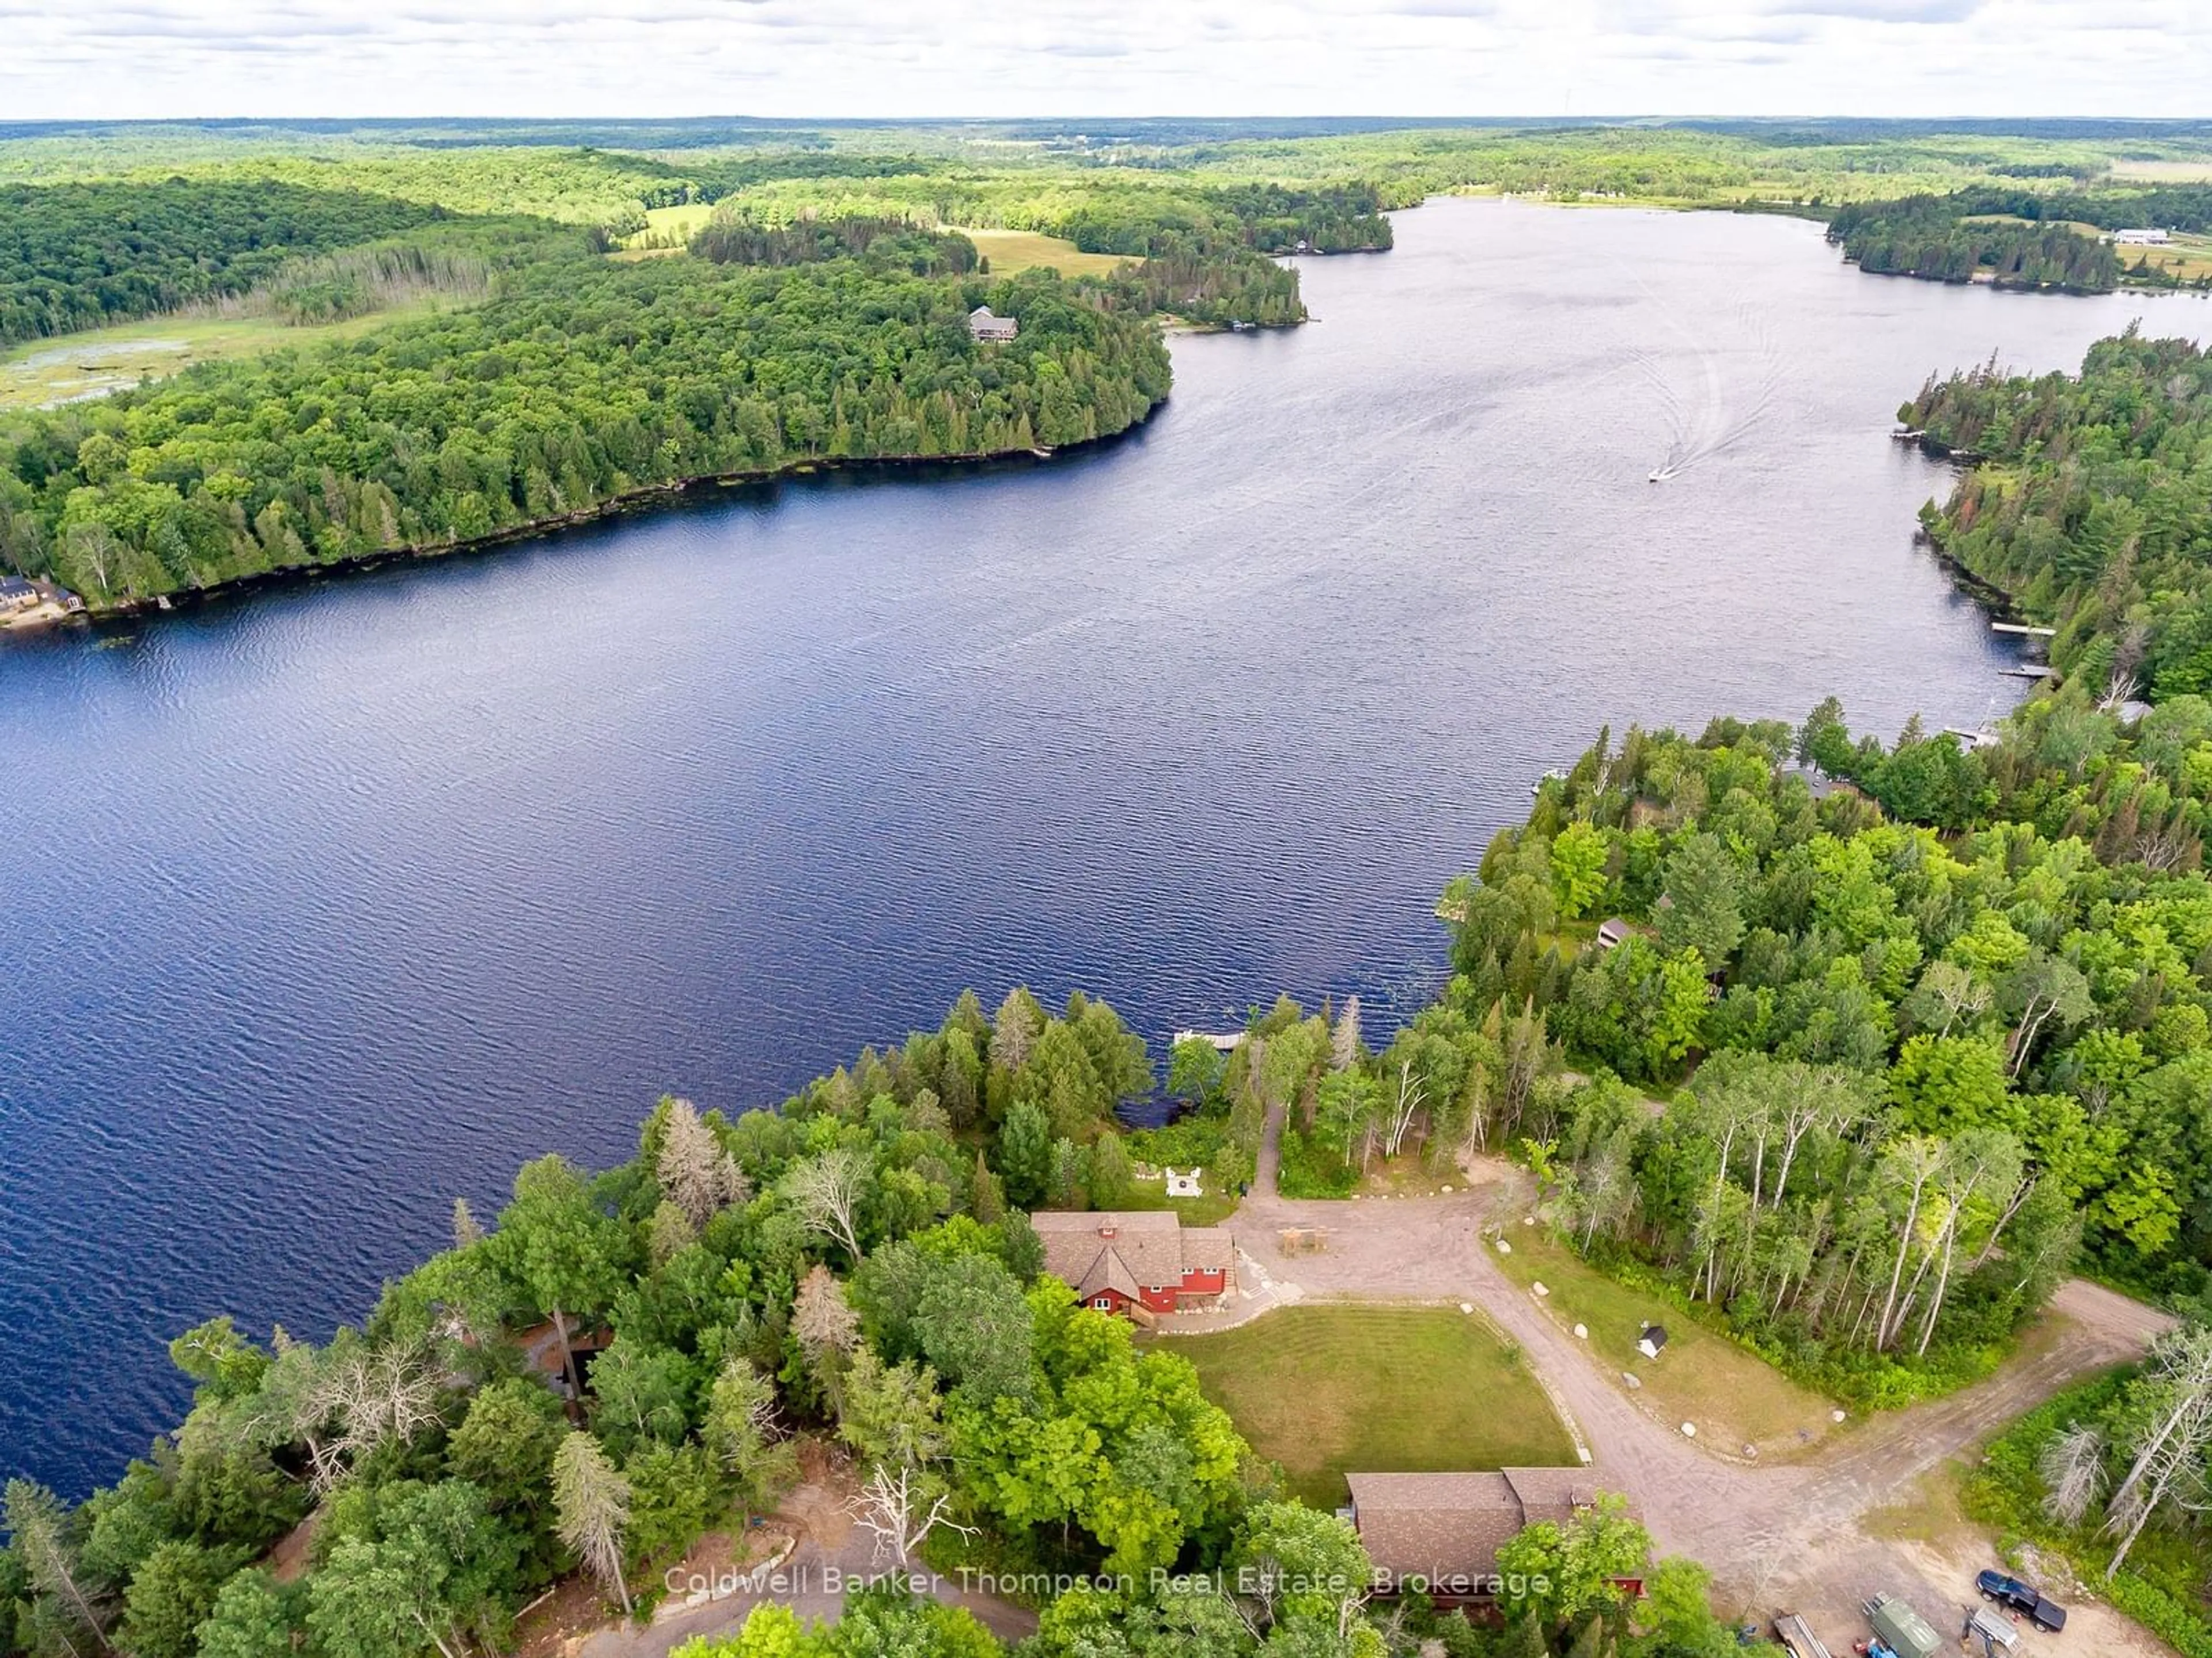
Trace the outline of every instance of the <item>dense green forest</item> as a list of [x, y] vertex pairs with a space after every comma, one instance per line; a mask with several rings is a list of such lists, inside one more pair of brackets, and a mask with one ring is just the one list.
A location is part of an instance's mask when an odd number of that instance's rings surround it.
[[2142, 339], [2134, 331], [2091, 347], [2080, 375], [2011, 376], [1993, 363], [1928, 384], [1899, 414], [1933, 446], [1977, 460], [1945, 504], [1925, 510], [1923, 521], [1935, 544], [1974, 576], [2004, 592], [2029, 618], [2057, 625], [2051, 659], [2058, 670], [2099, 697], [2162, 699], [2212, 690], [2212, 358], [2190, 341]]
[[0, 346], [162, 312], [216, 296], [242, 294], [274, 274], [288, 259], [391, 236], [439, 216], [437, 209], [344, 189], [317, 188], [267, 181], [219, 182], [173, 179], [149, 185], [76, 184], [42, 188], [0, 185]]
[[[689, 172], [580, 150], [270, 159], [271, 173], [382, 184], [416, 200], [216, 178], [9, 187], [27, 282], [0, 289], [21, 327], [42, 332], [196, 301], [233, 302], [283, 323], [326, 324], [436, 300], [445, 314], [407, 317], [345, 342], [211, 365], [88, 408], [70, 406], [0, 426], [0, 568], [60, 580], [100, 610], [283, 568], [443, 548], [583, 514], [647, 489], [824, 460], [963, 456], [1055, 447], [1126, 430], [1167, 393], [1167, 358], [1147, 319], [1164, 313], [1195, 324], [1290, 325], [1304, 318], [1297, 277], [1271, 252], [1388, 246], [1372, 190], [1137, 180], [1085, 189], [1037, 173], [978, 181], [912, 156], [702, 158]], [[1110, 279], [986, 281], [958, 222], [1046, 230], [1129, 261]], [[654, 205], [724, 199], [685, 258], [612, 263], [598, 258]], [[981, 302], [1021, 323], [1015, 343], [978, 346], [959, 315]], [[581, 234], [539, 219], [455, 212], [499, 203], [586, 220]], [[114, 232], [113, 222], [159, 228], [162, 236]], [[49, 279], [68, 254], [74, 287]]]
[[[1590, 1082], [1560, 1096], [1538, 1087], [1468, 1132], [1531, 1151], [1579, 1247], [1614, 1268], [1656, 1278], [1783, 1363], [1855, 1399], [1888, 1403], [1986, 1368], [2078, 1254], [2114, 1279], [2202, 1304], [2212, 1280], [2212, 904], [2194, 833], [2157, 815], [2212, 758], [2212, 704], [2191, 697], [2133, 734], [2078, 701], [2032, 707], [1996, 749], [1966, 755], [1951, 737], [1853, 743], [1832, 703], [1801, 727], [1718, 721], [1698, 739], [1634, 731], [1617, 750], [1603, 740], [1542, 795], [1527, 826], [1504, 833], [1448, 903], [1462, 916], [1453, 986], [1437, 1013], [1510, 1039], [1511, 1011], [1533, 1012]], [[1583, 947], [1594, 921], [1625, 917], [1628, 936], [1609, 949]], [[1793, 760], [1864, 782], [1818, 793]]]
[[[1040, 272], [1008, 281], [915, 276], [861, 259], [761, 270], [679, 258], [616, 266], [579, 246], [572, 255], [512, 271], [497, 298], [478, 307], [396, 325], [355, 341], [203, 368], [142, 391], [16, 422], [0, 451], [0, 564], [58, 579], [98, 606], [191, 588], [275, 568], [443, 546], [585, 513], [639, 489], [704, 477], [768, 473], [798, 461], [1005, 452], [1084, 441], [1126, 429], [1168, 392], [1169, 363], [1155, 331]], [[964, 312], [984, 301], [1022, 324], [1018, 342], [980, 346], [969, 339]]]
[[1304, 319], [1297, 276], [1268, 256], [1299, 252], [1341, 252], [1389, 248], [1392, 233], [1372, 187], [1356, 185], [1312, 190], [1245, 185], [1218, 188], [1148, 176], [939, 171], [777, 181], [728, 197], [700, 244], [702, 252], [722, 225], [803, 223], [810, 218], [897, 220], [924, 227], [1025, 229], [1066, 239], [1085, 252], [1125, 256], [1133, 264], [1117, 282], [1127, 301], [1198, 324], [1282, 325]]
[[[1018, 989], [990, 1017], [966, 994], [942, 1023], [734, 1121], [665, 1099], [643, 1127], [634, 1160], [595, 1175], [551, 1156], [526, 1165], [490, 1230], [457, 1203], [452, 1247], [388, 1286], [371, 1316], [319, 1346], [275, 1331], [261, 1344], [219, 1317], [178, 1337], [172, 1355], [197, 1385], [190, 1416], [113, 1485], [71, 1510], [27, 1481], [7, 1485], [0, 1566], [0, 1652], [48, 1658], [118, 1650], [142, 1658], [415, 1658], [505, 1648], [519, 1610], [562, 1574], [585, 1573], [613, 1610], [647, 1607], [662, 1594], [660, 1570], [702, 1533], [769, 1508], [796, 1475], [803, 1443], [836, 1446], [853, 1460], [860, 1523], [882, 1541], [884, 1565], [1081, 1575], [1091, 1584], [1044, 1603], [1036, 1658], [1408, 1657], [1431, 1634], [1459, 1658], [1602, 1649], [1628, 1658], [1706, 1658], [1729, 1649], [1688, 1562], [1662, 1563], [1641, 1605], [1612, 1581], [1646, 1572], [1649, 1538], [1611, 1506], [1514, 1539], [1500, 1564], [1516, 1576], [1496, 1631], [1413, 1607], [1385, 1626], [1364, 1608], [1372, 1571], [1348, 1523], [1290, 1502], [1180, 1356], [1133, 1345], [1131, 1329], [1047, 1277], [1023, 1205], [1131, 1201], [1128, 1152], [1113, 1127], [1115, 1103], [1153, 1085], [1145, 1048], [1103, 1005], [1076, 996], [1055, 1016]], [[774, 1607], [711, 1652], [998, 1658], [998, 1643], [968, 1613], [883, 1588], [856, 1595], [835, 1626], [809, 1632]], [[1228, 1116], [1256, 1125], [1270, 1078], [1239, 1053], [1205, 1084]], [[271, 1549], [313, 1515], [299, 1567], [272, 1570]]]
[[2002, 218], [1965, 216], [1956, 199], [1923, 196], [1892, 202], [1845, 206], [1831, 221], [1828, 236], [1869, 274], [1898, 275], [1963, 283], [1984, 272], [2000, 287], [2086, 294], [2111, 292], [2119, 282], [2123, 267], [2112, 246], [2065, 225], [2015, 222]]
[[884, 218], [804, 219], [785, 225], [766, 225], [742, 217], [716, 219], [690, 240], [690, 252], [715, 263], [775, 267], [821, 262], [839, 258], [860, 258], [878, 267], [898, 267], [916, 275], [967, 274], [979, 268], [975, 246], [963, 235], [917, 231], [904, 220]]

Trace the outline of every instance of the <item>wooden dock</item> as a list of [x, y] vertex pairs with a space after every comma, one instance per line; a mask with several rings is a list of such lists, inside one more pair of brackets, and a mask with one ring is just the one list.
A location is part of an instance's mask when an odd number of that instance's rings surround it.
[[1232, 1051], [1245, 1040], [1245, 1033], [1242, 1031], [1232, 1033], [1212, 1033], [1192, 1029], [1175, 1031], [1171, 1038], [1171, 1046], [1188, 1041], [1202, 1042], [1224, 1053]]
[[2057, 629], [2051, 627], [1992, 621], [1990, 625], [1993, 632], [2042, 638], [2054, 638]]

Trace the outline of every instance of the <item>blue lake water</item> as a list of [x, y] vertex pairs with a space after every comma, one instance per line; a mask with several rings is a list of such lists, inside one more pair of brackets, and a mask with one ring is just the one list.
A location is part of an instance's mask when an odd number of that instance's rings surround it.
[[518, 1162], [546, 1149], [612, 1161], [663, 1090], [732, 1110], [774, 1102], [804, 1078], [939, 1015], [963, 986], [1103, 993], [1152, 1038], [1273, 998], [1358, 993], [1382, 1019], [1433, 988], [1445, 953], [1433, 896], [1605, 722], [1702, 722], [1715, 710], [1796, 718], [1832, 690], [1865, 727], [1978, 723], [2017, 695], [1985, 618], [1911, 542], [1915, 511], [1947, 475], [1886, 434], [1923, 374], [1988, 358], [2053, 369], [2138, 315], [2155, 331], [2206, 333], [2212, 309], [2198, 300], [2025, 298], [1860, 276], [1801, 222], [1455, 202], [1400, 215], [1396, 252], [1307, 264], [1308, 328], [1176, 341], [1176, 394], [1144, 431], [1090, 454], [945, 477], [833, 478], [725, 495], [494, 553], [274, 589], [111, 634], [9, 642], [0, 652], [0, 841], [11, 877], [0, 920], [0, 1466], [77, 1492], [114, 1474], [185, 1402], [163, 1342], [216, 1310], [319, 1339], [443, 1237], [456, 1193], [489, 1213]]

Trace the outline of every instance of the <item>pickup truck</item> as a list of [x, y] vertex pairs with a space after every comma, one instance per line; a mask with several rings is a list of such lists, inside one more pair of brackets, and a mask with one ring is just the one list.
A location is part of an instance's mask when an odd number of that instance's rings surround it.
[[1977, 1588], [1985, 1600], [1998, 1603], [2027, 1615], [2038, 1628], [2054, 1632], [2063, 1629], [2067, 1616], [2066, 1609], [2045, 1597], [2028, 1583], [1994, 1570], [1983, 1570], [1977, 1575]]

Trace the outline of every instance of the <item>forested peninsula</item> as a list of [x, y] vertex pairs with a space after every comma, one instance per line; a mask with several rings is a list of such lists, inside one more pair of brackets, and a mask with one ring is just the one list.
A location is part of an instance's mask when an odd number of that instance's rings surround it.
[[[225, 364], [19, 424], [0, 451], [0, 563], [62, 583], [101, 610], [276, 570], [450, 549], [526, 528], [573, 521], [642, 494], [702, 479], [758, 477], [824, 462], [981, 457], [1078, 444], [1127, 430], [1168, 394], [1170, 366], [1151, 321], [1042, 274], [1005, 280], [912, 270], [898, 256], [837, 258], [763, 269], [689, 260], [610, 265], [574, 238], [573, 252], [512, 270], [489, 303], [393, 325], [362, 339]], [[983, 303], [1019, 324], [1019, 337], [1003, 344], [971, 339], [966, 313]]]
[[[1923, 528], [1935, 544], [1974, 577], [2002, 592], [2029, 620], [2055, 625], [2051, 665], [2092, 696], [2116, 704], [2137, 697], [2156, 701], [2212, 691], [2212, 356], [2188, 340], [2146, 340], [2134, 331], [2091, 347], [2079, 375], [2014, 376], [1993, 363], [1930, 381], [1898, 412], [1933, 452], [1960, 457], [1970, 465], [1947, 501], [1923, 510]], [[2201, 792], [2193, 779], [2176, 796]]]
[[[553, 526], [702, 479], [744, 479], [830, 464], [978, 458], [1054, 449], [1124, 432], [1165, 396], [1170, 373], [1155, 325], [1283, 326], [1305, 319], [1295, 257], [1389, 249], [1389, 210], [1449, 190], [1816, 215], [1865, 270], [2073, 291], [2199, 280], [2195, 244], [2122, 257], [2099, 230], [2154, 220], [2187, 239], [2212, 225], [2212, 187], [2131, 176], [2128, 166], [2186, 166], [2206, 148], [2191, 130], [1962, 135], [1818, 124], [1804, 131], [1448, 126], [1402, 131], [1324, 121], [1288, 129], [1146, 122], [1097, 138], [1037, 124], [817, 131], [697, 122], [209, 131], [154, 127], [0, 139], [0, 356], [21, 388], [0, 384], [0, 569], [75, 593], [97, 615], [269, 573], [448, 550]], [[958, 319], [980, 304], [1017, 323], [1013, 341], [969, 339]], [[116, 325], [173, 319], [180, 338], [152, 343]]]

